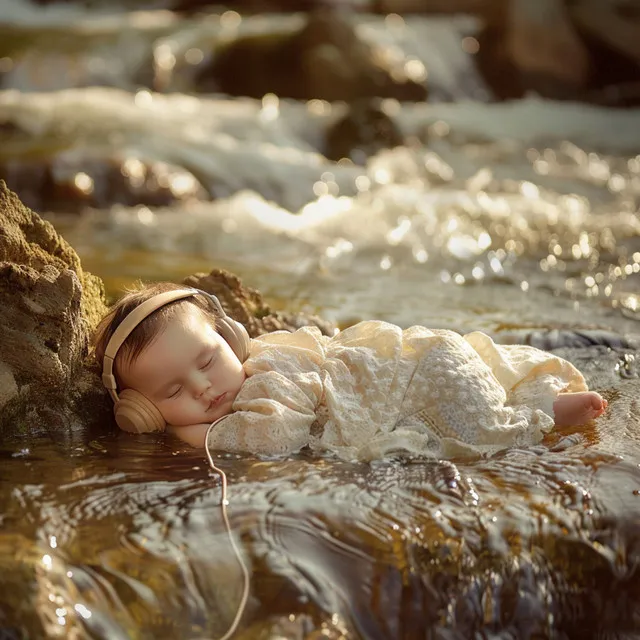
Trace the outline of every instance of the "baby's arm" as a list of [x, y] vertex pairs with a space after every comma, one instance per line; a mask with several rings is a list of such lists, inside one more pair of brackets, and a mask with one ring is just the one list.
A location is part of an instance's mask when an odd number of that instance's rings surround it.
[[[310, 428], [315, 419], [315, 410], [322, 388], [319, 375], [310, 373], [294, 376], [295, 382], [276, 372], [272, 371], [249, 378], [234, 403], [235, 411], [217, 420], [209, 435], [209, 445], [212, 449], [272, 455], [291, 453], [299, 450], [309, 442]], [[211, 423], [204, 423], [184, 426], [167, 425], [166, 431], [194, 447], [203, 449]]]
[[290, 379], [275, 371], [269, 371], [249, 378], [243, 386], [234, 403], [234, 412], [221, 419], [209, 432], [208, 445], [210, 449], [268, 455], [281, 455], [296, 452], [309, 443], [311, 426], [315, 419], [315, 411], [322, 389], [321, 377], [315, 372], [295, 374]]

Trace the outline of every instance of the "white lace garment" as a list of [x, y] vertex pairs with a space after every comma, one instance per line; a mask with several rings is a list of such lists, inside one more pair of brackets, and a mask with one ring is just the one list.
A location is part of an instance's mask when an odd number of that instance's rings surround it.
[[316, 450], [331, 451], [344, 459], [370, 460], [400, 450], [443, 457], [492, 452], [508, 447], [536, 444], [554, 424], [552, 406], [558, 392], [588, 390], [582, 374], [569, 362], [533, 347], [496, 345], [486, 334], [476, 332], [463, 336], [451, 331], [415, 326], [405, 330], [381, 321], [365, 321], [349, 328], [331, 338], [322, 335], [317, 328], [304, 327], [294, 333], [276, 332], [252, 340], [250, 356], [244, 365], [248, 377], [236, 398], [233, 413], [219, 421], [210, 432], [207, 445], [213, 450], [238, 451], [269, 455], [294, 453], [307, 445]]

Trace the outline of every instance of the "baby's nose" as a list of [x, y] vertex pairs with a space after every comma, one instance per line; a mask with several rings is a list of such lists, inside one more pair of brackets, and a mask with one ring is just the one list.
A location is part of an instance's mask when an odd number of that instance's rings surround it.
[[197, 376], [193, 383], [193, 387], [196, 397], [200, 397], [210, 388], [211, 384], [206, 376]]

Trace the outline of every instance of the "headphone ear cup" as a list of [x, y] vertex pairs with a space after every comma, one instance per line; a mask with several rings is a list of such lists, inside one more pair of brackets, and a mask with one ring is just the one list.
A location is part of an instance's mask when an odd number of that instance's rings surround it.
[[146, 433], [160, 431], [164, 431], [166, 427], [166, 422], [155, 405], [139, 392], [132, 389], [125, 389], [119, 395], [119, 399], [114, 405], [114, 411], [116, 422], [120, 429], [132, 433]]
[[217, 318], [216, 327], [221, 336], [224, 338], [240, 361], [243, 362], [248, 358], [250, 349], [250, 338], [246, 329], [242, 324], [230, 317], [226, 316]]

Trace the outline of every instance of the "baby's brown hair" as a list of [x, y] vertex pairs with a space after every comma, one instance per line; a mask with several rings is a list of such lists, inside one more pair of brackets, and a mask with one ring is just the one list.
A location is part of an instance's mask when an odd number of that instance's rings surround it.
[[[123, 364], [130, 365], [167, 325], [168, 321], [178, 313], [190, 309], [185, 305], [192, 305], [203, 313], [214, 329], [216, 328], [216, 316], [210, 305], [203, 301], [200, 295], [174, 301], [163, 306], [155, 311], [136, 326], [119, 349], [114, 362], [114, 373], [118, 387], [122, 389], [122, 381], [119, 373]], [[184, 286], [168, 282], [161, 282], [152, 284], [142, 285], [135, 289], [129, 291], [112, 306], [107, 314], [99, 323], [92, 338], [95, 357], [98, 363], [102, 367], [106, 348], [113, 334], [126, 317], [140, 305], [155, 296], [166, 292], [188, 288]]]

